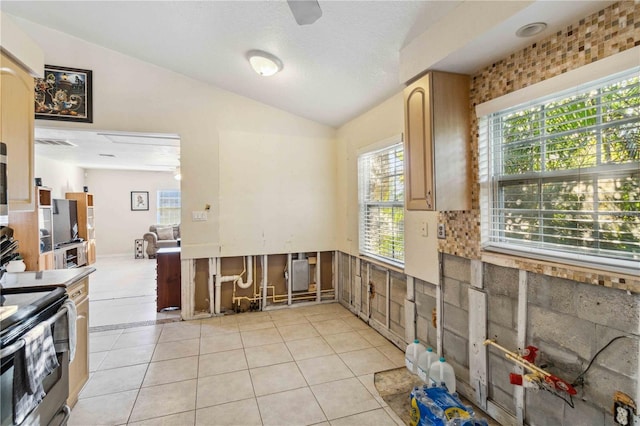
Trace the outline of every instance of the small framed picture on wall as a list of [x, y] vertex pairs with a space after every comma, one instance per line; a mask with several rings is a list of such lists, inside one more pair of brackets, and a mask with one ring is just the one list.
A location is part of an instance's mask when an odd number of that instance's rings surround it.
[[131, 211], [149, 211], [149, 191], [131, 191]]

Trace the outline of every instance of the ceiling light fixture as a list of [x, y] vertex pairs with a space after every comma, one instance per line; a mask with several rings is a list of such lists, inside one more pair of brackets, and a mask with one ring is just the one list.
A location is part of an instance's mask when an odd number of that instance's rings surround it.
[[538, 22], [534, 23], [530, 23], [519, 28], [516, 32], [516, 36], [523, 38], [535, 36], [545, 30], [547, 26], [547, 24], [543, 22]]
[[252, 50], [247, 53], [247, 57], [251, 65], [255, 72], [262, 76], [271, 76], [282, 70], [283, 65], [279, 58], [269, 53], [258, 50]]

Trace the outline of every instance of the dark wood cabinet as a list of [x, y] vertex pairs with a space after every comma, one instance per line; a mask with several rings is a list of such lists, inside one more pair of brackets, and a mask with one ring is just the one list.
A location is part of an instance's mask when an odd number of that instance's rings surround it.
[[156, 259], [157, 263], [157, 310], [159, 313], [162, 309], [171, 308], [181, 308], [181, 272], [180, 247], [174, 248], [164, 248], [158, 250]]

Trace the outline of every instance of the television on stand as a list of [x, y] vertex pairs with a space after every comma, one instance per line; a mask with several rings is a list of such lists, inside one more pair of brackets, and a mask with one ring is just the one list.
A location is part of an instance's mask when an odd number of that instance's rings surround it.
[[53, 240], [54, 248], [58, 248], [71, 243], [81, 241], [78, 237], [77, 205], [77, 201], [64, 199], [53, 199], [52, 209], [53, 235]]

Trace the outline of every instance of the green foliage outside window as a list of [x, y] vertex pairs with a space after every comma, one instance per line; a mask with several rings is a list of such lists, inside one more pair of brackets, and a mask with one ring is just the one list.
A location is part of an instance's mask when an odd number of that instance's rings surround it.
[[402, 144], [398, 144], [384, 149], [364, 154], [358, 158], [359, 174], [360, 224], [360, 250], [364, 254], [397, 263], [404, 263], [404, 154]]
[[489, 117], [489, 136], [492, 140], [494, 156], [493, 171], [495, 178], [493, 240], [518, 244], [627, 259], [640, 259], [640, 79], [637, 72], [620, 80], [594, 87], [585, 92], [543, 102], [519, 110], [497, 113]]

